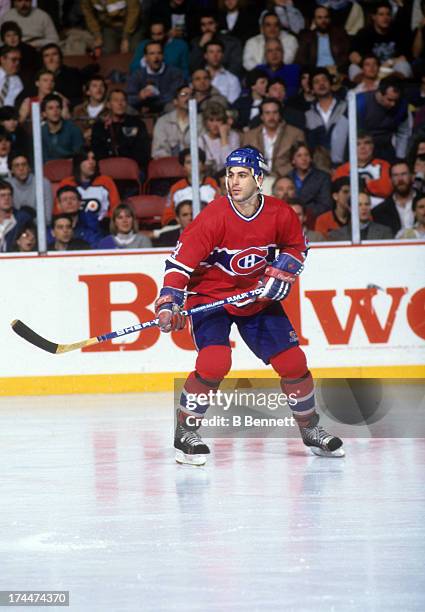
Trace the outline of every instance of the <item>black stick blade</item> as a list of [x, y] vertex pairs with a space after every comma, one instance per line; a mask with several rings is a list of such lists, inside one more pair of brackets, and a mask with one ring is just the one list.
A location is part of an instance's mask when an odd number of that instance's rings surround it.
[[14, 332], [28, 342], [41, 349], [53, 354], [57, 354], [58, 345], [42, 337], [32, 330], [25, 324], [19, 320], [14, 320], [11, 325]]

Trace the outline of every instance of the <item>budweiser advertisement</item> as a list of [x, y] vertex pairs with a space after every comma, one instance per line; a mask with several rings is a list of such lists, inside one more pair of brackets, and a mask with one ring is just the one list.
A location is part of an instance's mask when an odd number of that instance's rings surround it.
[[[74, 254], [38, 256], [1, 256], [0, 261], [3, 289], [0, 300], [2, 334], [1, 380], [16, 377], [35, 377], [169, 373], [190, 371], [193, 367], [195, 354], [189, 329], [166, 336], [153, 328], [68, 354], [54, 355], [43, 352], [22, 340], [10, 330], [10, 321], [20, 319], [41, 335], [55, 342], [69, 343], [129, 326], [154, 318], [153, 303], [160, 287], [165, 260], [170, 251], [136, 252], [94, 252], [86, 255]], [[313, 369], [330, 369], [400, 366], [421, 366], [425, 361], [425, 243], [406, 243], [400, 245], [326, 246], [310, 249], [305, 270], [284, 305]], [[231, 334], [234, 370], [264, 372], [265, 366], [245, 346], [235, 327]]]

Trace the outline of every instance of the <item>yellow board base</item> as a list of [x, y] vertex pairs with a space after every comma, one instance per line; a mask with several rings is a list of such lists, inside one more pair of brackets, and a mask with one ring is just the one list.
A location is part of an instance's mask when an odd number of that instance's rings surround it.
[[[186, 378], [188, 372], [174, 373], [154, 373], [101, 375], [49, 376], [0, 378], [0, 396], [39, 395], [51, 395], [103, 393], [130, 393], [172, 391], [175, 378]], [[315, 378], [380, 378], [425, 379], [425, 366], [412, 366], [357, 367], [343, 368], [319, 368], [311, 370]], [[260, 370], [232, 371], [231, 378], [277, 378], [276, 374], [270, 369]]]

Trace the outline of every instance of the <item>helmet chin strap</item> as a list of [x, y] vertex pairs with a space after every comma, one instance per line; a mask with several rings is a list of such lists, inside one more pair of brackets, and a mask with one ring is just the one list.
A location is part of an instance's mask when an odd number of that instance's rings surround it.
[[[253, 193], [250, 197], [243, 200], [236, 202], [239, 204], [244, 204], [250, 201], [254, 197], [262, 194], [262, 187], [259, 182], [258, 178], [259, 177], [252, 173], [254, 179], [257, 186], [257, 191]], [[225, 179], [226, 188], [228, 196], [229, 197], [233, 200], [230, 193], [228, 182], [228, 178], [227, 173]]]

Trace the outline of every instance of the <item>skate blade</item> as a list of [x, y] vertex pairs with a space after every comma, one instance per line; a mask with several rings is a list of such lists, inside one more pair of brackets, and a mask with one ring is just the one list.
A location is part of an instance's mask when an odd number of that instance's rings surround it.
[[177, 463], [182, 464], [186, 464], [196, 466], [202, 466], [206, 464], [207, 459], [204, 454], [193, 455], [189, 455], [184, 453], [180, 450], [175, 450], [175, 459]]
[[345, 456], [345, 452], [343, 448], [341, 447], [337, 449], [334, 451], [328, 451], [321, 449], [317, 447], [310, 447], [311, 452], [317, 456], [332, 458], [340, 458]]

